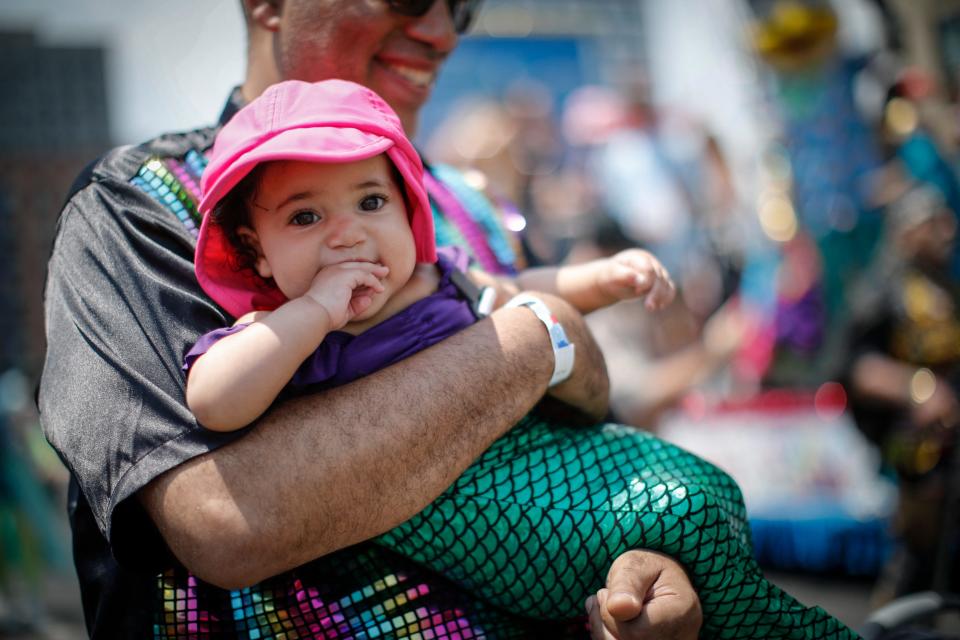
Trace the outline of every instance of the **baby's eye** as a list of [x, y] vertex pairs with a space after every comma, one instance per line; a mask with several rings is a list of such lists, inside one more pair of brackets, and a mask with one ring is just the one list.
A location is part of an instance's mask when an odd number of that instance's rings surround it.
[[305, 210], [295, 213], [291, 219], [291, 224], [298, 226], [305, 226], [317, 222], [320, 218], [318, 214], [312, 211]]
[[371, 195], [365, 197], [360, 201], [359, 206], [362, 211], [376, 211], [383, 207], [387, 200], [383, 196], [377, 195]]

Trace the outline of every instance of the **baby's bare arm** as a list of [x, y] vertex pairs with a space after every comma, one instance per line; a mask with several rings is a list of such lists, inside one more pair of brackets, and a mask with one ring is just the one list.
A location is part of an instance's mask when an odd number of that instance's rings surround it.
[[261, 314], [244, 330], [218, 341], [192, 365], [186, 393], [187, 404], [201, 425], [217, 431], [232, 431], [251, 424], [270, 406], [301, 364], [320, 344], [329, 332], [341, 328], [370, 305], [374, 293], [384, 291], [380, 279], [388, 273], [385, 266], [359, 262], [344, 262], [325, 267], [316, 274], [310, 287], [303, 295], [285, 303], [268, 315]]
[[270, 406], [301, 364], [320, 343], [329, 331], [329, 315], [324, 308], [308, 297], [302, 297], [284, 304], [273, 313], [260, 313], [252, 323], [243, 330], [219, 340], [191, 366], [186, 389], [186, 403], [202, 426], [217, 431], [231, 431], [250, 425]]
[[588, 313], [621, 300], [646, 296], [646, 307], [651, 310], [660, 310], [672, 301], [675, 295], [675, 288], [667, 271], [651, 253], [637, 249], [629, 249], [611, 257], [578, 264], [565, 265], [557, 267], [541, 267], [524, 270], [515, 277], [494, 276], [475, 269], [470, 272], [471, 278], [480, 286], [493, 287], [497, 293], [495, 308], [499, 307], [520, 291], [535, 291], [548, 293], [561, 297], [582, 313]]
[[623, 300], [646, 296], [646, 307], [651, 310], [661, 309], [671, 302], [675, 294], [674, 285], [666, 270], [652, 253], [637, 249], [628, 249], [608, 258], [603, 258], [584, 263], [525, 270], [516, 277], [519, 289], [551, 292], [568, 301], [582, 313], [587, 313]]

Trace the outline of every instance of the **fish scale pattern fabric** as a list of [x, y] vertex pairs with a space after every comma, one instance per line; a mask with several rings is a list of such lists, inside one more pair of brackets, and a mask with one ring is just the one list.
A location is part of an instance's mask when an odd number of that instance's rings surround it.
[[753, 558], [745, 508], [737, 485], [727, 474], [698, 457], [643, 432], [625, 426], [565, 427], [530, 416], [492, 446], [449, 490], [417, 516], [377, 540], [384, 545], [447, 576], [490, 603], [534, 617], [557, 620], [582, 615], [584, 599], [604, 583], [611, 560], [624, 551], [636, 548], [655, 549], [682, 561], [698, 591], [704, 614], [702, 637], [739, 639], [756, 638], [838, 639], [859, 637], [822, 609], [806, 607], [765, 579]]

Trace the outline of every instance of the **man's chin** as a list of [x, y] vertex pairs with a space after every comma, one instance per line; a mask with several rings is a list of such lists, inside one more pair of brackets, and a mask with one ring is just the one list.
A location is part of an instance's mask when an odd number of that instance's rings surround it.
[[402, 114], [399, 114], [406, 136], [412, 140], [415, 138], [418, 128], [419, 118], [419, 107], [406, 117]]
[[406, 134], [409, 138], [413, 138], [416, 133], [420, 111], [432, 93], [433, 85], [423, 86], [417, 85], [382, 65], [377, 69], [378, 73], [370, 80], [369, 87], [383, 98], [397, 114], [400, 119]]

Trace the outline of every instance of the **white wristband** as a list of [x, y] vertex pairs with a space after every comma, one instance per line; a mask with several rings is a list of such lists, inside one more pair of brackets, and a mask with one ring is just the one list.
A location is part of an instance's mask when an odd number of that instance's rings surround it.
[[566, 380], [571, 375], [575, 361], [575, 345], [570, 342], [562, 326], [556, 319], [545, 303], [540, 299], [527, 293], [522, 293], [515, 296], [506, 303], [505, 307], [528, 307], [546, 327], [550, 338], [554, 357], [554, 371], [548, 387], [552, 387]]

